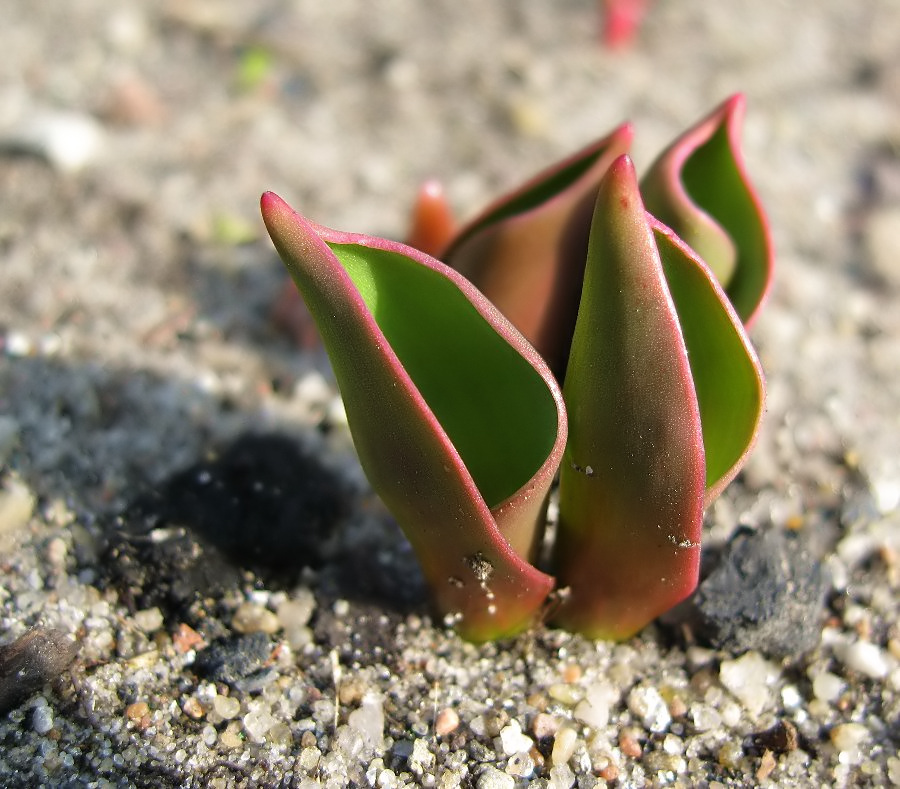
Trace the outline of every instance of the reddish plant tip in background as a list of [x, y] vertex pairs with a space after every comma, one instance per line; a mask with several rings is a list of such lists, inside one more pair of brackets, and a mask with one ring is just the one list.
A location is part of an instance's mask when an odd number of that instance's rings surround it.
[[649, 0], [601, 0], [600, 7], [602, 24], [601, 37], [604, 44], [608, 47], [613, 49], [626, 47], [632, 42], [649, 7]]
[[[307, 220], [270, 192], [262, 197], [263, 220], [322, 337], [341, 390], [353, 440], [370, 483], [399, 522], [419, 558], [437, 613], [475, 642], [509, 636], [544, 620], [593, 637], [626, 638], [694, 591], [698, 577], [702, 513], [743, 466], [757, 434], [764, 403], [763, 372], [744, 328], [765, 297], [773, 266], [768, 226], [740, 159], [737, 129], [743, 102], [736, 96], [672, 143], [639, 184], [629, 155], [632, 130], [627, 124], [535, 177], [457, 231], [442, 194], [432, 183], [418, 196], [410, 238], [420, 247], [327, 229]], [[549, 567], [539, 566], [549, 492], [559, 478], [559, 522]], [[663, 223], [655, 208], [685, 233]]]

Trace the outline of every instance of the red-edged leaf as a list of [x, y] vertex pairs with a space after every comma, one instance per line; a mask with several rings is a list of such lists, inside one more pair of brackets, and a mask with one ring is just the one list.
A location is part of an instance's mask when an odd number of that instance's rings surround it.
[[641, 189], [647, 210], [672, 229], [700, 255], [720, 281], [741, 319], [748, 325], [754, 320], [769, 288], [773, 270], [773, 251], [767, 219], [745, 169], [740, 149], [740, 130], [745, 104], [743, 95], [735, 95], [673, 143], [655, 162], [642, 181]]
[[560, 588], [567, 594], [555, 620], [560, 626], [596, 637], [625, 639], [694, 590], [698, 576], [704, 484], [704, 458], [699, 409], [681, 329], [665, 279], [649, 216], [644, 210], [630, 158], [622, 156], [612, 165], [600, 188], [591, 232], [583, 294], [564, 386], [571, 435], [560, 471], [560, 513], [555, 560]]
[[262, 211], [269, 233], [316, 321], [338, 380], [357, 452], [371, 484], [403, 528], [417, 554], [441, 615], [453, 616], [462, 635], [475, 641], [496, 638], [527, 628], [538, 615], [554, 581], [525, 561], [542, 525], [546, 497], [566, 441], [566, 421], [560, 392], [544, 362], [502, 315], [463, 277], [425, 254], [395, 242], [332, 231], [305, 220], [269, 192], [262, 199]]
[[629, 149], [633, 133], [630, 125], [623, 125], [608, 136], [594, 143], [568, 159], [542, 172], [519, 189], [497, 201], [462, 230], [442, 258], [450, 265], [472, 281], [529, 340], [559, 376], [564, 370], [579, 300], [591, 217], [599, 182], [611, 162]]

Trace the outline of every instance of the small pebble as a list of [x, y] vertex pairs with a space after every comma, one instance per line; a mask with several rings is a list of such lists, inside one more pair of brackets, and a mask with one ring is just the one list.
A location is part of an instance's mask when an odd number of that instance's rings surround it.
[[550, 686], [547, 691], [548, 695], [553, 699], [566, 706], [573, 706], [578, 703], [582, 696], [581, 691], [575, 686], [563, 683], [555, 683]]
[[[264, 742], [266, 734], [277, 722], [267, 707], [258, 706], [248, 712], [242, 719], [244, 729], [250, 741], [256, 743], [260, 743]], [[254, 706], [253, 701], [250, 706]]]
[[526, 753], [530, 751], [534, 744], [533, 740], [522, 732], [520, 724], [515, 720], [513, 720], [499, 732], [499, 736], [503, 753], [507, 756], [511, 756], [518, 753]]
[[639, 685], [632, 689], [628, 696], [627, 707], [642, 723], [649, 730], [656, 733], [664, 732], [670, 724], [672, 719], [665, 701], [657, 688], [651, 686]]
[[317, 746], [310, 745], [302, 748], [297, 760], [299, 766], [308, 771], [314, 770], [318, 765], [321, 758], [321, 752]]
[[722, 745], [717, 754], [717, 760], [719, 765], [727, 769], [737, 769], [744, 755], [742, 745], [735, 741], [729, 741]]
[[564, 725], [558, 731], [555, 736], [551, 755], [551, 760], [553, 764], [564, 764], [572, 757], [577, 743], [577, 733], [575, 729], [570, 726]]
[[742, 704], [747, 711], [756, 716], [771, 705], [772, 698], [769, 690], [779, 675], [778, 669], [755, 651], [751, 651], [734, 660], [723, 661], [720, 667], [719, 678], [721, 682]]
[[158, 607], [155, 607], [135, 612], [133, 619], [135, 625], [138, 629], [147, 634], [151, 634], [162, 628], [164, 622], [162, 613]]
[[368, 744], [377, 749], [382, 747], [384, 738], [384, 731], [385, 721], [382, 697], [376, 693], [367, 692], [363, 695], [361, 704], [357, 709], [352, 711], [348, 717], [348, 725], [359, 733]]
[[236, 631], [243, 634], [259, 633], [272, 634], [280, 630], [281, 624], [275, 613], [260, 605], [250, 602], [243, 602], [237, 609], [232, 619], [232, 628]]
[[172, 644], [179, 653], [184, 654], [192, 649], [200, 649], [207, 645], [202, 636], [186, 624], [180, 623], [176, 629], [172, 637]]
[[63, 569], [64, 567], [68, 551], [66, 543], [63, 539], [56, 537], [49, 541], [46, 548], [46, 557], [48, 562], [56, 568]]
[[133, 721], [140, 721], [145, 716], [149, 714], [149, 705], [143, 701], [139, 701], [128, 705], [125, 709], [125, 713], [128, 718]]
[[59, 171], [71, 172], [81, 169], [96, 160], [102, 151], [104, 135], [102, 127], [88, 114], [68, 111], [47, 110], [37, 112], [25, 119], [17, 126], [7, 130], [0, 142], [0, 148], [24, 152], [43, 158]]
[[617, 702], [619, 694], [612, 685], [602, 682], [590, 684], [585, 691], [584, 698], [576, 706], [573, 713], [575, 719], [587, 725], [599, 728], [606, 726], [609, 720], [611, 706]]
[[855, 752], [859, 747], [869, 736], [868, 730], [863, 724], [851, 722], [837, 725], [830, 731], [829, 736], [832, 743], [837, 750], [843, 752]]
[[460, 721], [458, 713], [452, 708], [444, 708], [437, 713], [434, 726], [437, 737], [445, 736], [453, 732], [458, 728]]
[[889, 663], [884, 651], [874, 643], [860, 640], [848, 644], [839, 642], [835, 646], [835, 655], [841, 663], [850, 669], [873, 679], [881, 679], [887, 676], [889, 669]]
[[183, 712], [189, 717], [195, 720], [201, 719], [205, 715], [205, 711], [199, 700], [195, 696], [190, 696], [183, 701], [182, 708]]
[[476, 784], [477, 789], [514, 789], [515, 785], [515, 779], [510, 775], [492, 766], [488, 766], [480, 775]]
[[212, 708], [219, 717], [224, 720], [229, 720], [234, 718], [239, 714], [241, 707], [240, 703], [235, 697], [218, 695], [212, 699]]
[[533, 758], [527, 753], [516, 753], [509, 758], [505, 770], [506, 773], [516, 777], [528, 779], [533, 775], [535, 768], [535, 763]]
[[619, 733], [618, 744], [620, 749], [625, 756], [636, 759], [640, 757], [642, 753], [642, 749], [636, 732], [632, 729], [624, 729]]
[[705, 704], [696, 703], [690, 706], [690, 712], [695, 728], [700, 732], [710, 731], [719, 728], [722, 724], [722, 717], [715, 708]]
[[574, 785], [576, 780], [576, 776], [568, 764], [562, 763], [560, 764], [554, 764], [550, 771], [548, 789], [571, 789]]
[[13, 475], [9, 475], [3, 482], [0, 492], [0, 535], [7, 533], [12, 533], [26, 525], [31, 517], [35, 506], [35, 498], [30, 489]]
[[759, 781], [763, 781], [767, 779], [775, 769], [777, 765], [777, 762], [774, 755], [771, 751], [766, 750], [762, 755], [759, 766], [756, 772], [756, 779]]
[[564, 682], [569, 683], [574, 683], [581, 679], [583, 672], [582, 668], [577, 664], [567, 664], [562, 671], [562, 677]]
[[540, 740], [555, 736], [559, 729], [561, 724], [559, 719], [555, 716], [547, 713], [538, 713], [532, 721], [531, 730], [534, 737]]
[[345, 618], [349, 613], [350, 609], [350, 605], [348, 601], [344, 599], [340, 599], [335, 601], [332, 608], [334, 615], [339, 618]]
[[231, 721], [221, 733], [219, 737], [219, 742], [223, 747], [231, 749], [239, 748], [244, 745], [244, 739], [241, 735], [241, 727], [240, 723], [236, 721]]
[[35, 732], [40, 735], [46, 735], [52, 730], [54, 722], [53, 713], [52, 709], [45, 702], [34, 706], [32, 713], [32, 727]]
[[839, 677], [831, 672], [824, 671], [819, 673], [813, 678], [812, 686], [813, 693], [816, 699], [832, 704], [837, 701], [846, 686], [845, 682]]

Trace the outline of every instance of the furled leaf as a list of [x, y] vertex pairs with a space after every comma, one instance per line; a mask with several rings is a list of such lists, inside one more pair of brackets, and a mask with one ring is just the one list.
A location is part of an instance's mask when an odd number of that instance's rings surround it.
[[543, 522], [546, 495], [560, 460], [567, 433], [561, 394], [544, 362], [502, 315], [463, 277], [425, 254], [395, 242], [332, 231], [306, 221], [270, 192], [262, 197], [262, 211], [269, 233], [316, 321], [341, 390], [354, 442], [370, 483], [403, 528], [417, 554], [441, 615], [453, 616], [462, 635], [475, 641], [495, 638], [522, 630], [535, 621], [554, 581], [527, 563]]
[[563, 388], [571, 433], [560, 471], [560, 511], [555, 559], [563, 602], [555, 620], [562, 626], [595, 637], [624, 639], [688, 595], [695, 587], [698, 576], [704, 484], [704, 458], [699, 409], [683, 336], [665, 278], [649, 215], [644, 210], [631, 160], [625, 155], [615, 161], [600, 186], [589, 243], [583, 293]]
[[740, 150], [740, 130], [745, 104], [743, 95], [735, 95], [673, 143], [654, 163], [641, 182], [641, 190], [647, 210], [672, 229], [693, 248], [708, 265], [719, 280], [741, 319], [748, 325], [754, 319], [770, 285], [773, 261], [772, 246], [767, 221], [759, 201], [746, 173]]
[[587, 147], [572, 157], [538, 175], [517, 191], [500, 199], [462, 230], [441, 258], [474, 283], [538, 350], [554, 372], [561, 376], [565, 366], [579, 299], [585, 262], [584, 257], [599, 182], [611, 162], [629, 149], [633, 133], [630, 125], [623, 125], [606, 137]]
[[743, 465], [755, 440], [764, 408], [764, 380], [761, 366], [744, 328], [717, 280], [703, 261], [668, 228], [653, 219], [651, 223], [667, 281], [676, 309], [686, 345], [694, 385], [699, 403], [706, 464], [706, 505], [716, 498]]

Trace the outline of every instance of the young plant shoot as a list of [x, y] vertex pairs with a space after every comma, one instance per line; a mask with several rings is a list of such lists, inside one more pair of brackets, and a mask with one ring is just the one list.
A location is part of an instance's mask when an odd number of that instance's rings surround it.
[[[510, 636], [543, 621], [595, 637], [625, 639], [692, 593], [698, 582], [702, 513], [741, 468], [756, 437], [764, 405], [764, 377], [744, 326], [756, 316], [771, 282], [772, 254], [767, 222], [745, 172], [738, 144], [744, 99], [736, 95], [675, 141], [639, 181], [629, 155], [632, 129], [626, 124], [507, 195], [458, 231], [438, 186], [427, 184], [418, 200], [409, 244], [326, 229], [299, 215], [273, 193], [263, 194], [261, 206], [266, 227], [319, 329], [342, 395], [353, 440], [370, 483], [402, 527], [418, 556], [438, 613], [474, 642]], [[559, 479], [559, 518], [549, 567], [538, 568], [550, 487]]]

